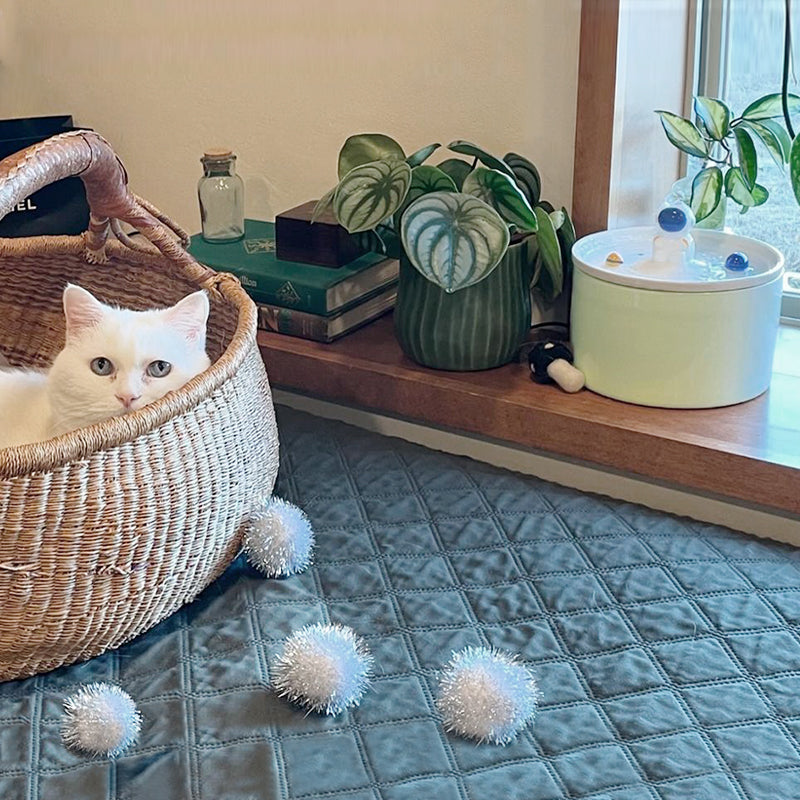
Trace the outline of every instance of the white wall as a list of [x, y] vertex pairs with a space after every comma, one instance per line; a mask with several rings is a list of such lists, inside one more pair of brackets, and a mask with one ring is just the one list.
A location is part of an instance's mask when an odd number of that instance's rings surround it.
[[355, 132], [388, 132], [410, 152], [433, 141], [472, 140], [501, 155], [510, 149], [529, 156], [542, 171], [546, 197], [558, 204], [570, 204], [575, 120], [580, 4], [578, 0], [234, 0], [210, 4], [154, 0], [121, 3], [113, 0], [0, 0], [0, 117], [72, 113], [78, 123], [92, 127], [109, 139], [126, 164], [132, 188], [192, 231], [199, 230], [196, 190], [200, 156], [206, 147], [225, 145], [239, 153], [239, 170], [247, 184], [247, 216], [270, 219], [283, 210], [320, 195], [336, 182], [336, 155], [345, 138]]

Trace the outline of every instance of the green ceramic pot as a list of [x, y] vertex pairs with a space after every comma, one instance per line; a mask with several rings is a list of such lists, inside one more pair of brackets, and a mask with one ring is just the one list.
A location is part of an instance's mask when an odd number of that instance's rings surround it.
[[500, 263], [486, 278], [474, 285], [449, 294], [419, 273], [403, 255], [401, 261], [397, 302], [394, 314], [395, 333], [403, 352], [419, 364], [438, 369], [461, 371], [483, 370], [499, 366], [513, 360], [530, 327], [531, 305], [529, 286], [532, 275], [526, 254], [526, 243], [522, 242], [511, 245]]

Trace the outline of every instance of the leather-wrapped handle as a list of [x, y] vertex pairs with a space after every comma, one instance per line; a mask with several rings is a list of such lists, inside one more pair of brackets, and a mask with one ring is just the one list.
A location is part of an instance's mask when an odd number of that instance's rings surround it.
[[90, 131], [72, 131], [55, 136], [31, 146], [0, 161], [0, 219], [33, 193], [47, 185], [64, 178], [78, 176], [84, 183], [91, 216], [89, 229], [84, 235], [88, 260], [104, 262], [106, 241], [113, 229], [120, 230], [117, 221], [128, 223], [149, 240], [161, 253], [179, 266], [190, 279], [199, 284], [210, 287], [217, 277], [215, 272], [199, 264], [175, 238], [176, 231], [182, 239], [184, 234], [164, 216], [129, 191], [125, 168], [108, 142], [97, 133]]

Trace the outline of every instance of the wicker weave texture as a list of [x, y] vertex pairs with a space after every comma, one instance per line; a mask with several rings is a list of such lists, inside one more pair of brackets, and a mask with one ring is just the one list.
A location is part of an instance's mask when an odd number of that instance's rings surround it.
[[0, 349], [14, 365], [45, 366], [64, 344], [64, 328], [61, 295], [67, 281], [81, 284], [106, 302], [134, 308], [170, 305], [198, 287], [206, 288], [212, 305], [207, 335], [212, 367], [180, 390], [143, 409], [40, 444], [0, 451], [0, 680], [20, 678], [100, 654], [147, 630], [197, 595], [224, 570], [239, 551], [242, 523], [255, 505], [271, 494], [278, 468], [278, 440], [269, 386], [255, 338], [255, 308], [236, 280], [194, 264], [189, 267], [152, 247], [147, 253], [112, 241], [105, 245], [104, 264], [87, 263], [82, 237], [40, 237], [0, 241]]

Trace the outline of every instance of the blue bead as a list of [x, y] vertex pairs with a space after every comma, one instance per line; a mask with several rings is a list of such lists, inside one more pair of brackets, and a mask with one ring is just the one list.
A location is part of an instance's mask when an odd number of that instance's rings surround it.
[[658, 223], [662, 230], [669, 232], [678, 232], [683, 230], [687, 224], [687, 217], [684, 211], [677, 207], [668, 207], [661, 210], [658, 215]]
[[749, 260], [746, 254], [739, 252], [729, 254], [725, 262], [725, 268], [734, 271], [741, 271], [746, 270], [749, 266]]

